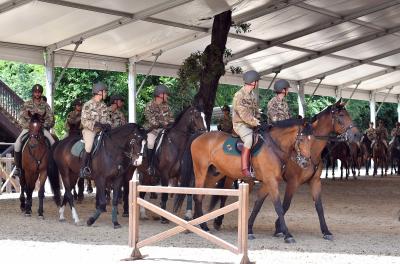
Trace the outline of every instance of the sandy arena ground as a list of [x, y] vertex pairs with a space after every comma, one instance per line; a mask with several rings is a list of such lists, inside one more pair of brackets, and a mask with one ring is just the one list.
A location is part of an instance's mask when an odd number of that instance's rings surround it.
[[[318, 219], [309, 192], [308, 186], [302, 186], [295, 196], [290, 210], [286, 216], [286, 222], [297, 243], [293, 244], [285, 244], [282, 239], [272, 237], [274, 223], [276, 216], [270, 200], [266, 201], [255, 225], [256, 240], [249, 241], [249, 258], [259, 263], [347, 263], [377, 264], [400, 263], [400, 223], [399, 219], [400, 201], [400, 176], [391, 176], [383, 178], [362, 177], [357, 180], [341, 181], [323, 180], [323, 197], [326, 220], [330, 230], [334, 235], [334, 241], [326, 241], [321, 238]], [[130, 255], [131, 249], [127, 246], [128, 236], [128, 219], [120, 217], [121, 229], [113, 230], [111, 223], [110, 209], [91, 227], [74, 225], [68, 207], [66, 211], [67, 222], [59, 222], [57, 209], [49, 194], [45, 201], [45, 220], [40, 220], [37, 216], [37, 197], [33, 202], [33, 217], [26, 217], [19, 211], [19, 201], [16, 194], [1, 194], [0, 199], [0, 235], [1, 263], [29, 261], [36, 263], [68, 263], [72, 262], [85, 263], [117, 263]], [[225, 250], [219, 249], [193, 234], [182, 234], [152, 246], [141, 249], [142, 254], [148, 254], [147, 258], [135, 263], [235, 263], [239, 258]], [[222, 231], [214, 231], [210, 223], [211, 232], [236, 244], [236, 214], [232, 213], [226, 216]], [[161, 225], [158, 220], [141, 221], [140, 232], [141, 239], [174, 226], [173, 224]], [[85, 222], [94, 209], [94, 195], [90, 194], [77, 208], [81, 221]]]

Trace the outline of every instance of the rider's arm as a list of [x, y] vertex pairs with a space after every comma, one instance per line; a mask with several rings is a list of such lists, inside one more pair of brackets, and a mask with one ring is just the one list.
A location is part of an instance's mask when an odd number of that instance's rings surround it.
[[242, 98], [238, 98], [236, 99], [234, 108], [237, 115], [241, 118], [243, 122], [251, 126], [255, 127], [255, 126], [259, 125], [259, 120], [253, 115], [252, 110], [250, 107], [251, 102], [248, 102], [246, 99]]

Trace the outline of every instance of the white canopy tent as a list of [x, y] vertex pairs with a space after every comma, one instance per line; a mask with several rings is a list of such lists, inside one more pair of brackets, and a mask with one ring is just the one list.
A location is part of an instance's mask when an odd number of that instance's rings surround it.
[[[305, 94], [312, 94], [317, 87], [315, 94], [357, 99], [370, 101], [371, 121], [375, 121], [375, 102], [384, 102], [400, 103], [400, 91], [400, 1], [378, 0], [287, 0], [283, 1], [259, 0], [91, 0], [35, 0], [0, 0], [0, 59], [46, 65], [47, 87], [54, 87], [53, 67], [71, 67], [129, 72], [129, 103], [134, 105], [136, 89], [135, 78], [136, 73], [148, 73], [151, 68], [154, 75], [176, 76], [178, 67], [190, 53], [203, 49], [209, 44], [213, 16], [226, 10], [233, 9], [233, 21], [238, 24], [246, 22], [251, 24], [250, 32], [239, 34], [232, 28], [227, 44], [233, 55], [226, 63], [227, 73], [230, 66], [241, 66], [244, 70], [255, 69], [263, 74], [261, 87], [267, 88], [275, 77], [290, 79], [294, 91], [298, 92], [301, 99]], [[222, 83], [241, 85], [241, 77], [228, 73], [220, 79]], [[134, 107], [130, 107], [130, 121], [135, 120]], [[47, 96], [52, 98], [52, 89], [47, 89]]]

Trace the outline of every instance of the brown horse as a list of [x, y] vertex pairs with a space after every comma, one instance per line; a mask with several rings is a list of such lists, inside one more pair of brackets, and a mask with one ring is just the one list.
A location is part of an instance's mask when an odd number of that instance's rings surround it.
[[389, 153], [387, 148], [385, 144], [384, 143], [384, 139], [381, 138], [379, 134], [377, 134], [375, 139], [375, 143], [373, 144], [372, 151], [373, 155], [374, 167], [373, 176], [376, 176], [377, 174], [378, 167], [381, 167], [381, 177], [386, 176], [387, 176], [388, 165], [388, 161]]
[[372, 149], [371, 145], [372, 143], [370, 139], [368, 138], [367, 134], [363, 134], [362, 138], [360, 142], [361, 154], [362, 158], [362, 162], [364, 163], [367, 177], [369, 174], [369, 170], [371, 166], [372, 154]]
[[[328, 229], [325, 219], [321, 196], [321, 180], [320, 178], [323, 167], [323, 163], [321, 158], [321, 154], [330, 137], [330, 133], [334, 132], [338, 134], [337, 139], [344, 140], [350, 142], [359, 142], [361, 135], [358, 129], [353, 123], [351, 118], [345, 108], [345, 103], [340, 100], [314, 116], [311, 120], [315, 138], [312, 139], [311, 146], [311, 158], [312, 166], [305, 168], [301, 168], [294, 162], [289, 160], [283, 176], [287, 184], [283, 204], [283, 215], [288, 211], [294, 194], [298, 187], [304, 183], [308, 183], [310, 187], [312, 197], [314, 201], [320, 224], [321, 231], [324, 239], [333, 240], [333, 235]], [[278, 218], [275, 223], [276, 230], [274, 236], [280, 236], [284, 235], [285, 230], [282, 229]], [[249, 221], [249, 237], [253, 232], [252, 227], [254, 221]]]
[[334, 181], [335, 179], [335, 169], [336, 161], [340, 159], [341, 165], [341, 169], [340, 167], [341, 172], [340, 179], [343, 180], [343, 168], [345, 171], [345, 175], [347, 181], [350, 173], [351, 159], [351, 154], [349, 146], [346, 142], [339, 141], [341, 142], [330, 142], [327, 147], [329, 153], [327, 158], [329, 159], [326, 168], [326, 177], [328, 174], [329, 164], [332, 168], [332, 177]]
[[[267, 195], [270, 194], [277, 214], [280, 220], [281, 227], [285, 234], [285, 241], [294, 243], [294, 239], [287, 229], [283, 215], [283, 209], [280, 201], [278, 184], [282, 177], [283, 171], [286, 161], [292, 159], [300, 166], [305, 167], [309, 165], [310, 151], [311, 126], [305, 124], [303, 120], [294, 119], [278, 122], [269, 130], [260, 131], [263, 142], [258, 154], [252, 158], [252, 163], [256, 177], [262, 184], [262, 186], [258, 194], [258, 200], [264, 200]], [[195, 177], [195, 187], [199, 188], [204, 187], [214, 187], [219, 180], [226, 176], [234, 180], [242, 178], [240, 156], [226, 155], [223, 149], [223, 143], [227, 140], [230, 135], [223, 132], [211, 132], [202, 135], [195, 139], [191, 146], [191, 153], [193, 160], [193, 166]], [[203, 215], [202, 205], [203, 195], [194, 195], [195, 207], [195, 217], [199, 217]], [[181, 185], [186, 187], [190, 185], [191, 178], [191, 174], [184, 174]], [[183, 196], [178, 196], [175, 205], [175, 210], [179, 209]], [[203, 230], [209, 231], [208, 227], [205, 222], [200, 225]]]
[[[47, 178], [47, 170], [49, 147], [47, 146], [46, 139], [43, 133], [43, 121], [46, 114], [41, 115], [37, 113], [32, 115], [31, 112], [28, 112], [30, 119], [28, 138], [26, 143], [22, 151], [22, 173], [20, 181], [21, 186], [20, 205], [21, 210], [24, 211], [26, 216], [31, 216], [32, 210], [31, 211], [32, 203], [32, 194], [35, 188], [36, 181], [39, 179], [40, 187], [38, 194], [39, 202], [38, 214], [40, 218], [43, 218], [44, 185]], [[60, 192], [54, 192], [54, 200], [58, 206], [60, 203]], [[51, 186], [55, 191], [58, 187], [54, 181], [50, 181]], [[25, 198], [25, 193], [26, 195], [26, 201]]]

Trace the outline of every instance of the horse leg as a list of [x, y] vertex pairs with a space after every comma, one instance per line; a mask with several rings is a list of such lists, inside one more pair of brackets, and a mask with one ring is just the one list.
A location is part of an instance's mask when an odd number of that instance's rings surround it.
[[193, 219], [192, 211], [193, 195], [192, 196], [191, 194], [186, 196], [187, 201], [186, 212], [184, 216], [184, 220], [188, 221], [192, 219]]
[[[291, 182], [287, 182], [284, 199], [283, 204], [283, 214], [285, 215], [288, 210], [289, 210], [293, 196], [295, 191], [298, 187], [298, 185], [296, 181], [289, 181]], [[280, 223], [278, 218], [275, 222], [275, 231], [274, 236], [277, 237], [282, 237], [284, 236], [283, 232], [280, 228]]]
[[[168, 199], [168, 194], [166, 193], [162, 193], [161, 198], [161, 207], [164, 211], [166, 208], [166, 207]], [[161, 178], [161, 185], [164, 186], [168, 186], [168, 176], [166, 175], [162, 175]], [[161, 223], [164, 224], [168, 224], [169, 222], [169, 220], [163, 217], [161, 217]]]
[[99, 218], [102, 212], [105, 212], [106, 208], [106, 202], [107, 204], [105, 193], [105, 183], [103, 179], [100, 179], [96, 181], [97, 192], [96, 193], [96, 209], [94, 213], [87, 221], [87, 225], [90, 226]]
[[129, 215], [129, 181], [124, 179], [123, 192], [123, 212], [122, 217], [128, 217]]
[[321, 182], [319, 177], [315, 178], [313, 178], [310, 183], [311, 191], [312, 196], [315, 204], [315, 208], [317, 212], [320, 224], [320, 228], [323, 235], [323, 238], [327, 240], [333, 240], [333, 236], [331, 232], [329, 230], [326, 223], [324, 213], [322, 201], [321, 196]]
[[21, 212], [24, 212], [25, 210], [26, 203], [25, 196], [26, 188], [26, 184], [24, 178], [25, 177], [21, 177], [20, 182], [20, 198], [19, 196], [20, 203], [20, 208]]
[[35, 184], [33, 184], [33, 187], [29, 186], [29, 184], [27, 184], [26, 189], [26, 197], [25, 212], [25, 216], [31, 216], [32, 212], [31, 208], [32, 206], [32, 197], [33, 189], [35, 188]]
[[113, 189], [112, 208], [112, 221], [114, 229], [122, 228], [121, 227], [121, 226], [118, 222], [117, 218], [118, 210], [118, 202], [120, 194], [121, 188], [121, 178], [117, 178], [113, 183]]
[[[77, 200], [78, 202], [82, 202], [84, 198], [84, 181], [85, 179], [83, 178], [79, 178], [77, 182], [78, 189]], [[75, 188], [74, 189], [75, 191]]]
[[[219, 215], [214, 221], [214, 227], [216, 230], [220, 230], [224, 217], [224, 215]], [[226, 189], [232, 189], [233, 179], [226, 177], [224, 179], [224, 184], [223, 188]], [[220, 208], [224, 207], [227, 199], [227, 196], [220, 196]]]
[[46, 170], [42, 170], [40, 173], [39, 181], [40, 183], [40, 188], [38, 193], [39, 203], [38, 213], [39, 217], [44, 218], [43, 215], [43, 204], [45, 188], [45, 182], [47, 178], [47, 174]]
[[64, 212], [65, 210], [65, 206], [68, 201], [67, 195], [66, 194], [67, 190], [66, 187], [64, 187], [65, 189], [64, 197], [59, 210], [59, 220], [60, 222], [64, 222], [65, 220]]

